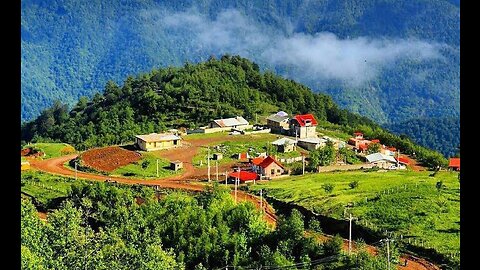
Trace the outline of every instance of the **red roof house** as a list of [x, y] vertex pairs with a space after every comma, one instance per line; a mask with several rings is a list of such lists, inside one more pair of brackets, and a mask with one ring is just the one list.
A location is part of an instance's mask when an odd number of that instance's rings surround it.
[[370, 141], [373, 143], [380, 143], [380, 140], [378, 139], [374, 139]]
[[449, 163], [448, 167], [453, 169], [454, 170], [460, 170], [460, 158], [451, 158], [449, 159]]
[[235, 179], [239, 178], [240, 182], [243, 183], [251, 182], [257, 179], [258, 176], [257, 173], [248, 171], [242, 171], [238, 172], [233, 172], [229, 174], [229, 178], [234, 181]]
[[316, 137], [316, 126], [318, 125], [317, 121], [313, 115], [311, 114], [304, 114], [302, 115], [297, 115], [293, 118], [290, 121], [289, 126], [292, 137], [293, 136], [300, 138], [307, 138]]
[[257, 157], [252, 159], [251, 158], [251, 162], [253, 165], [257, 165], [257, 166], [261, 164], [264, 161], [265, 157]]
[[305, 127], [303, 126], [308, 126], [310, 125], [315, 126], [318, 124], [315, 118], [312, 114], [305, 114], [303, 115], [296, 115], [295, 118], [299, 124], [300, 126]]
[[285, 171], [285, 167], [280, 163], [276, 160], [270, 156], [268, 156], [258, 165], [257, 169], [257, 173], [258, 173], [267, 178], [269, 178], [282, 175]]

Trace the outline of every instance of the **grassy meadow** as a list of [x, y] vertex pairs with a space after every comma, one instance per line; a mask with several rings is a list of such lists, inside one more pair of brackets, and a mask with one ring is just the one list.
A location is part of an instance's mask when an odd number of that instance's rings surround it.
[[[253, 190], [263, 189], [270, 196], [280, 200], [301, 205], [317, 213], [340, 219], [344, 219], [344, 212], [347, 205], [352, 206], [346, 211], [358, 218], [361, 225], [376, 229], [389, 231], [424, 242], [426, 246], [431, 247], [444, 254], [459, 252], [460, 248], [460, 195], [458, 173], [454, 172], [438, 172], [434, 177], [429, 176], [432, 172], [425, 171], [421, 172], [407, 171], [367, 172], [359, 171], [320, 173], [284, 178], [263, 183], [249, 187]], [[330, 184], [334, 187], [330, 194], [325, 189], [323, 184]], [[358, 180], [357, 188], [351, 188], [349, 184]], [[437, 182], [442, 182], [442, 187], [437, 189]]]
[[45, 157], [43, 157], [44, 159], [53, 158], [73, 153], [75, 153], [75, 148], [69, 144], [65, 143], [36, 143], [32, 144], [29, 144], [23, 148], [32, 147], [41, 151], [45, 153]]
[[[142, 159], [134, 163], [129, 164], [125, 166], [118, 168], [109, 174], [113, 176], [116, 175], [135, 178], [157, 178], [157, 165], [156, 166], [157, 158], [159, 161], [159, 176], [158, 178], [162, 178], [174, 175], [183, 173], [184, 169], [179, 170], [175, 172], [169, 168], [170, 164], [169, 160], [162, 158], [156, 156], [154, 152], [146, 152], [142, 154]], [[142, 164], [145, 160], [149, 162], [148, 166], [144, 169], [142, 168]]]

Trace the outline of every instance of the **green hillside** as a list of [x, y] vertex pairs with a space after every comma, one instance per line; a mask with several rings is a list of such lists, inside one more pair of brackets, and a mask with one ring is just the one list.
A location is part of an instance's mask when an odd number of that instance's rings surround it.
[[127, 78], [121, 87], [112, 82], [106, 84], [104, 94], [97, 94], [91, 99], [83, 98], [69, 111], [68, 106], [57, 102], [50, 108], [44, 110], [38, 118], [22, 125], [22, 140], [27, 142], [34, 141], [56, 141], [69, 143], [79, 150], [95, 147], [128, 143], [133, 140], [134, 135], [161, 131], [180, 127], [193, 128], [205, 125], [214, 119], [241, 115], [253, 123], [257, 115], [268, 115], [282, 109], [290, 115], [306, 113], [312, 113], [324, 126], [338, 129], [347, 134], [351, 134], [356, 130], [362, 130], [367, 138], [377, 138], [386, 144], [395, 146], [407, 154], [415, 153], [418, 160], [430, 167], [445, 166], [447, 160], [438, 153], [416, 145], [406, 137], [400, 137], [387, 132], [369, 119], [339, 108], [329, 96], [313, 92], [307, 87], [294, 81], [285, 79], [270, 72], [261, 73], [257, 64], [241, 57], [224, 55], [221, 59], [212, 58], [205, 62], [197, 64], [187, 64], [180, 68], [172, 67], [154, 70], [149, 73]]

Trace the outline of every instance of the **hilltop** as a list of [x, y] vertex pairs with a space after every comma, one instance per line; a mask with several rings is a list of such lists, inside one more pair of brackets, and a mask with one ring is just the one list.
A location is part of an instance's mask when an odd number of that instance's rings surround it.
[[214, 119], [241, 115], [252, 122], [261, 117], [282, 110], [291, 115], [296, 114], [313, 113], [322, 126], [333, 126], [350, 135], [356, 130], [362, 130], [367, 138], [379, 138], [386, 144], [395, 146], [407, 154], [416, 153], [417, 157], [428, 166], [444, 165], [447, 161], [438, 153], [416, 145], [406, 137], [401, 137], [391, 134], [369, 119], [339, 108], [328, 95], [313, 92], [307, 87], [292, 80], [285, 79], [270, 72], [261, 73], [257, 64], [241, 57], [225, 55], [219, 59], [211, 58], [205, 62], [197, 64], [186, 63], [183, 67], [172, 67], [157, 69], [135, 77], [128, 77], [121, 87], [113, 82], [106, 83], [104, 94], [97, 93], [91, 100], [83, 96], [70, 111], [67, 105], [57, 102], [50, 108], [44, 110], [38, 118], [22, 125], [22, 140], [26, 142], [35, 141], [55, 141], [71, 143], [78, 151], [94, 147], [128, 143], [132, 141], [135, 135], [163, 131], [172, 128], [194, 128], [205, 125]]

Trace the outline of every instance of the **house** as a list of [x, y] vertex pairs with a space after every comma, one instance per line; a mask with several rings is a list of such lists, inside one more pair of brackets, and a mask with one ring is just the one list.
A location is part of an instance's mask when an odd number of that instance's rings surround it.
[[179, 170], [183, 168], [183, 162], [182, 162], [178, 160], [174, 161], [173, 160], [170, 164], [170, 169], [174, 170], [175, 171]]
[[240, 160], [242, 159], [246, 159], [250, 158], [250, 156], [248, 152], [244, 152], [242, 153], [234, 154], [233, 157]]
[[362, 140], [364, 139], [363, 137], [363, 133], [362, 133], [358, 131], [356, 132], [354, 132], [354, 138], [358, 140]]
[[394, 165], [394, 167], [397, 163], [397, 161], [391, 156], [380, 153], [374, 153], [366, 156], [367, 161], [375, 166], [382, 168], [387, 169], [391, 167], [391, 165]]
[[214, 120], [210, 123], [208, 127], [211, 128], [232, 128], [241, 130], [245, 129], [249, 127], [249, 124], [247, 120], [240, 116], [237, 116], [233, 118], [220, 119]]
[[152, 151], [176, 147], [181, 145], [181, 138], [177, 135], [165, 133], [160, 134], [154, 133], [143, 135], [135, 135], [135, 143], [137, 147], [144, 151]]
[[332, 142], [335, 148], [338, 149], [345, 147], [345, 142], [338, 139], [332, 138], [328, 136], [322, 136], [322, 138], [328, 141]]
[[456, 171], [460, 171], [460, 158], [450, 158], [449, 161], [449, 166], [448, 164], [449, 169], [455, 170]]
[[313, 115], [311, 114], [306, 114], [302, 115], [296, 115], [294, 118], [290, 119], [289, 126], [290, 131], [291, 135], [300, 138], [307, 138], [316, 137], [316, 131], [317, 121]]
[[239, 170], [241, 171], [237, 171], [229, 173], [228, 177], [228, 181], [231, 182], [235, 183], [235, 180], [238, 179], [240, 180], [240, 183], [245, 183], [254, 182], [258, 177], [257, 173], [249, 171], [245, 171]]
[[395, 155], [397, 151], [398, 150], [394, 147], [388, 146], [390, 147], [388, 147], [384, 145], [382, 145], [380, 151], [383, 154], [391, 156], [395, 156]]
[[263, 178], [269, 179], [285, 174], [286, 170], [284, 166], [280, 163], [270, 156], [268, 156], [257, 166], [257, 170], [256, 172]]
[[223, 159], [223, 154], [221, 153], [214, 153], [213, 156], [213, 158], [211, 159], [215, 160], [219, 160]]
[[288, 114], [282, 111], [278, 112], [278, 113], [270, 115], [267, 119], [267, 126], [271, 129], [272, 133], [281, 133], [285, 130], [289, 130], [289, 119]]
[[250, 163], [252, 171], [257, 172], [261, 171], [260, 170], [260, 166], [259, 165], [265, 160], [266, 156], [258, 156], [258, 157], [250, 159]]
[[285, 152], [283, 153], [294, 151], [296, 148], [296, 141], [285, 137], [272, 142], [272, 145], [274, 145], [277, 147], [277, 151], [280, 152]]
[[310, 151], [315, 150], [326, 145], [327, 140], [323, 138], [304, 138], [302, 139], [298, 139], [297, 145], [305, 149]]

